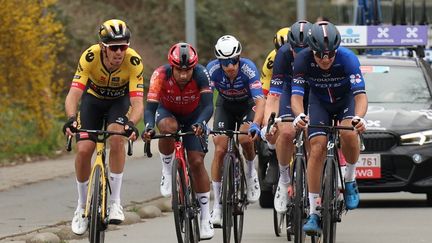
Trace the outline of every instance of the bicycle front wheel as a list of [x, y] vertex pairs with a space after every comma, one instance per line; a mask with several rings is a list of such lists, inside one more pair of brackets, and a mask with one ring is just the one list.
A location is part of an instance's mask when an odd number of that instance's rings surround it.
[[191, 228], [190, 223], [187, 212], [186, 197], [188, 190], [185, 178], [185, 174], [183, 170], [179, 165], [180, 161], [178, 159], [174, 159], [172, 166], [172, 206], [175, 224], [176, 234], [178, 243], [190, 243]]
[[102, 202], [101, 169], [98, 165], [95, 169], [93, 177], [93, 186], [92, 199], [90, 209], [90, 215], [89, 238], [90, 243], [103, 243], [105, 234], [104, 233], [104, 224], [102, 221], [101, 210], [102, 212]]
[[322, 214], [323, 236], [323, 243], [334, 243], [336, 240], [336, 217], [337, 209], [336, 211], [337, 199], [336, 195], [337, 185], [337, 177], [336, 166], [335, 168], [336, 163], [334, 159], [327, 159], [325, 164], [324, 187], [322, 199], [323, 207]]
[[222, 202], [222, 212], [223, 216], [222, 218], [223, 240], [224, 243], [229, 243], [231, 236], [231, 229], [233, 221], [233, 202], [234, 182], [233, 177], [234, 179], [234, 173], [233, 169], [234, 157], [227, 155], [224, 159], [223, 167], [222, 186], [222, 194], [221, 198]]
[[235, 243], [240, 243], [242, 238], [243, 228], [244, 216], [244, 212], [246, 205], [247, 201], [246, 184], [246, 180], [242, 162], [238, 162], [235, 164], [233, 164], [234, 172], [237, 171], [239, 172], [234, 173], [234, 182], [236, 179], [239, 183], [234, 183], [233, 204], [234, 205], [233, 209], [234, 233], [234, 237]]
[[294, 187], [294, 196], [293, 219], [292, 224], [294, 232], [294, 243], [303, 243], [305, 239], [305, 234], [303, 230], [304, 221], [307, 214], [306, 211], [306, 204], [307, 206], [306, 200], [308, 199], [308, 195], [306, 192], [305, 167], [304, 158], [297, 157], [295, 161], [293, 177]]

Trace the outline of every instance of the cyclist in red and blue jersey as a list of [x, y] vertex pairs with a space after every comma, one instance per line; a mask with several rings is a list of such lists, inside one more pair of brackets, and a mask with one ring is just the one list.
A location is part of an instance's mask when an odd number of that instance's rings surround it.
[[[213, 95], [209, 85], [210, 80], [206, 68], [198, 63], [198, 55], [196, 51], [189, 43], [178, 43], [171, 47], [168, 54], [169, 64], [158, 67], [153, 73], [147, 97], [147, 105], [144, 113], [145, 131], [143, 135], [144, 140], [150, 140], [156, 123], [161, 134], [174, 133], [180, 129], [184, 132], [194, 130], [197, 135], [201, 135], [206, 125], [213, 113]], [[187, 156], [191, 169], [191, 175], [194, 181], [194, 188], [201, 207], [200, 232], [200, 240], [211, 239], [214, 234], [213, 226], [211, 222], [209, 206], [210, 198], [210, 182], [208, 174], [204, 166], [204, 160], [205, 154], [202, 149], [198, 136], [185, 136], [183, 142], [187, 152]], [[158, 146], [162, 163], [161, 194], [166, 197], [171, 196], [171, 171], [172, 163], [175, 157], [174, 139], [161, 139]]]
[[[269, 117], [272, 112], [276, 112], [279, 117], [294, 117], [291, 110], [291, 90], [292, 68], [294, 60], [299, 52], [308, 47], [307, 38], [307, 34], [312, 24], [304, 20], [299, 20], [290, 27], [290, 31], [288, 35], [288, 44], [283, 45], [277, 52], [273, 66], [273, 73], [270, 85], [270, 91], [267, 97], [264, 122], [267, 122]], [[277, 131], [273, 131], [265, 138], [266, 126], [263, 126], [262, 135], [263, 138], [268, 140], [269, 149], [276, 148], [276, 150], [279, 166], [279, 177], [278, 186], [275, 193], [274, 203], [274, 207], [277, 212], [282, 213], [286, 212], [288, 201], [288, 190], [290, 183], [290, 163], [292, 159], [294, 146], [292, 141], [295, 137], [295, 130], [291, 123], [277, 123]], [[307, 107], [307, 94], [304, 103]]]
[[[294, 62], [291, 105], [296, 117], [293, 124], [302, 130], [308, 123], [312, 125], [331, 125], [332, 118], [336, 116], [342, 126], [350, 126], [355, 123], [355, 131], [340, 131], [342, 150], [347, 162], [345, 177], [345, 192], [346, 208], [350, 210], [357, 208], [359, 201], [359, 194], [355, 179], [355, 165], [359, 157], [360, 149], [357, 134], [366, 131], [366, 123], [364, 119], [368, 106], [364, 80], [361, 72], [358, 58], [348, 48], [340, 47], [341, 37], [336, 27], [328, 22], [324, 21], [313, 24], [308, 39], [310, 49], [304, 50], [298, 54]], [[319, 219], [319, 212], [316, 208], [321, 202], [319, 197], [320, 185], [320, 178], [327, 149], [327, 139], [325, 130], [316, 128], [309, 128], [308, 130], [311, 147], [310, 154], [308, 161], [307, 175], [309, 192], [310, 214], [303, 230], [309, 235], [314, 235], [321, 231]], [[309, 84], [309, 118], [304, 114], [303, 99], [306, 84]]]
[[[216, 104], [213, 129], [216, 130], [235, 130], [236, 121], [240, 126], [240, 131], [249, 131], [255, 140], [259, 137], [261, 121], [263, 117], [265, 101], [264, 95], [262, 89], [259, 72], [255, 64], [249, 59], [240, 57], [242, 49], [241, 43], [234, 37], [230, 35], [226, 35], [219, 38], [215, 46], [215, 55], [217, 59], [210, 62], [207, 66], [207, 70], [209, 71], [212, 88], [218, 90], [218, 95]], [[212, 216], [213, 223], [217, 225], [221, 225], [221, 205], [219, 200], [221, 184], [221, 170], [224, 156], [227, 151], [228, 141], [228, 137], [224, 136], [214, 136], [215, 152], [212, 164], [212, 181], [214, 196], [214, 200]], [[239, 136], [239, 141], [243, 149], [247, 165], [246, 175], [247, 181], [247, 197], [249, 202], [255, 202], [259, 199], [260, 193], [260, 187], [254, 161], [256, 157], [253, 140], [247, 136]]]

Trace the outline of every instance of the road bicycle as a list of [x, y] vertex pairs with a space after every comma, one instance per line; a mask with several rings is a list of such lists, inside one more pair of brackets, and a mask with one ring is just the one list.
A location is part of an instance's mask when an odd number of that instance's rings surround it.
[[[199, 222], [200, 206], [193, 185], [194, 185], [188, 160], [186, 158], [184, 146], [182, 140], [182, 136], [188, 136], [195, 135], [193, 131], [185, 132], [178, 131], [174, 133], [152, 135], [152, 139], [165, 139], [169, 138], [175, 140], [174, 146], [175, 148], [175, 158], [172, 165], [172, 206], [174, 217], [177, 240], [180, 243], [197, 243], [200, 239]], [[146, 142], [144, 149], [148, 157], [152, 157], [150, 142]], [[206, 152], [206, 147], [202, 137], [199, 137], [204, 152]]]
[[[325, 130], [327, 134], [327, 154], [321, 177], [321, 187], [320, 191], [321, 205], [316, 208], [321, 212], [321, 217], [322, 235], [318, 235], [320, 241], [327, 243], [332, 243], [336, 242], [336, 227], [338, 222], [341, 222], [342, 214], [346, 211], [344, 194], [345, 188], [344, 179], [341, 168], [339, 155], [337, 151], [340, 149], [340, 143], [339, 130], [354, 130], [354, 126], [337, 126], [338, 122], [337, 119], [333, 119], [333, 126], [317, 125], [308, 125], [309, 128], [321, 128]], [[364, 148], [362, 136], [359, 136], [359, 139], [361, 150]]]
[[237, 130], [230, 130], [208, 131], [209, 134], [218, 135], [226, 135], [229, 139], [227, 152], [223, 160], [222, 188], [221, 192], [222, 212], [223, 243], [229, 243], [231, 239], [231, 231], [233, 227], [234, 234], [233, 238], [235, 243], [241, 243], [243, 231], [244, 211], [248, 205], [247, 194], [247, 188], [246, 179], [244, 171], [244, 160], [239, 149], [239, 144], [238, 135], [248, 135], [247, 132], [238, 131]]
[[[110, 136], [115, 135], [128, 136], [123, 132], [106, 131], [107, 126], [105, 118], [103, 124], [103, 130], [78, 129], [77, 133], [83, 132], [96, 135], [96, 157], [92, 166], [87, 194], [87, 199], [84, 213], [81, 217], [89, 219], [89, 239], [90, 243], [103, 243], [105, 238], [105, 231], [110, 223], [108, 217], [107, 212], [108, 190], [111, 195], [111, 190], [108, 177], [108, 166], [106, 162], [106, 141]], [[128, 139], [128, 151], [127, 153], [130, 157], [133, 153], [132, 149], [133, 147], [133, 142]], [[68, 136], [66, 150], [71, 151], [72, 136]]]

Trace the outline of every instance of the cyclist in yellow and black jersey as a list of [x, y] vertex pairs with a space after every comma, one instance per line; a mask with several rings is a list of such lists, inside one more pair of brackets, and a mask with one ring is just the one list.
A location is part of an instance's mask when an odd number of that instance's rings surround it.
[[[107, 122], [107, 130], [126, 133], [132, 141], [138, 137], [138, 131], [135, 125], [141, 119], [143, 111], [143, 66], [141, 58], [133, 49], [129, 48], [130, 30], [124, 21], [113, 19], [105, 22], [100, 26], [99, 35], [100, 43], [90, 47], [82, 54], [68, 94], [65, 103], [65, 108], [68, 119], [63, 128], [64, 133], [71, 136], [76, 134], [77, 146], [77, 155], [75, 160], [76, 180], [78, 192], [78, 204], [71, 223], [72, 231], [76, 234], [84, 234], [88, 226], [88, 219], [82, 217], [87, 199], [87, 190], [91, 167], [91, 159], [96, 146], [96, 136], [85, 132], [76, 132], [79, 128], [83, 129], [98, 130], [103, 128], [104, 116]], [[108, 212], [108, 219], [110, 223], [121, 223], [124, 219], [120, 198], [120, 193], [125, 162], [125, 142], [123, 136], [114, 135], [109, 138], [109, 163], [110, 167], [109, 180], [111, 191]]]
[[267, 56], [266, 59], [262, 68], [260, 80], [261, 80], [263, 92], [266, 97], [268, 93], [270, 88], [270, 82], [272, 77], [274, 60], [278, 49], [286, 43], [287, 43], [288, 39], [288, 35], [290, 30], [290, 28], [286, 27], [278, 30], [274, 37], [273, 41], [275, 46], [275, 50], [274, 48]]

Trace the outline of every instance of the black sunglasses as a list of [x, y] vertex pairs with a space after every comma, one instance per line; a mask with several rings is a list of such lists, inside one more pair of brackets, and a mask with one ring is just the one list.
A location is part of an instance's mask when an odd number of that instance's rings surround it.
[[218, 59], [221, 65], [225, 67], [228, 67], [229, 65], [230, 64], [235, 65], [239, 62], [240, 58], [239, 57], [235, 57], [235, 58], [222, 59]]
[[336, 50], [328, 52], [322, 52], [324, 53], [313, 51], [313, 52], [315, 56], [316, 57], [320, 59], [322, 59], [326, 58], [330, 59], [334, 57], [335, 57], [336, 53]]

